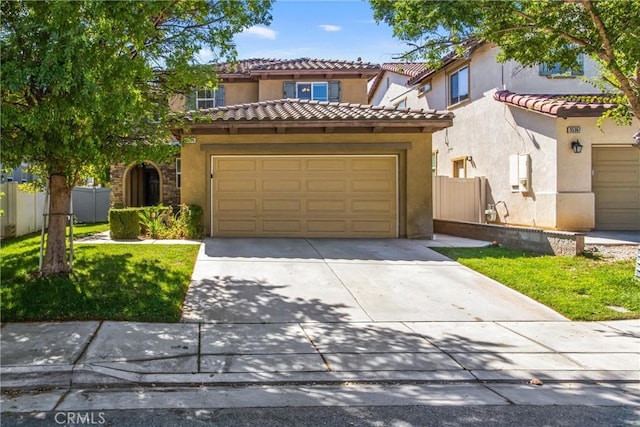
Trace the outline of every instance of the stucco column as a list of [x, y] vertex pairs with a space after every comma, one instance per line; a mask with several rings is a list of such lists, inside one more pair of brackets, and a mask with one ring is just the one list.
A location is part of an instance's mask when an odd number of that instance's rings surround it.
[[407, 238], [433, 239], [433, 210], [432, 187], [431, 150], [432, 144], [431, 133], [417, 135], [413, 140], [412, 147], [407, 150], [406, 165], [406, 211], [407, 221], [406, 228]]
[[[555, 227], [560, 230], [579, 231], [589, 230], [595, 228], [595, 196], [592, 190], [591, 176], [592, 166], [592, 138], [589, 134], [595, 126], [595, 119], [591, 119], [586, 122], [582, 119], [557, 120], [557, 146], [558, 174]], [[567, 134], [566, 128], [571, 125], [580, 126], [584, 131], [580, 134]], [[571, 147], [571, 142], [578, 139], [583, 146], [581, 153], [574, 153]]]

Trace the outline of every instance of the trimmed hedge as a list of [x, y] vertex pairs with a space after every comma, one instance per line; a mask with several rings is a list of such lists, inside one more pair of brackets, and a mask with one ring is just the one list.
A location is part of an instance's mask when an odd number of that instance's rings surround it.
[[141, 234], [140, 219], [140, 212], [145, 210], [145, 208], [130, 208], [118, 209], [112, 208], [109, 212], [109, 221], [111, 237], [113, 239], [136, 239]]

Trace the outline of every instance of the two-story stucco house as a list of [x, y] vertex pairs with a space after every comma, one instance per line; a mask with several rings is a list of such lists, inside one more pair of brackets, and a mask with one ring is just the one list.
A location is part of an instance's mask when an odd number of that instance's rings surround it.
[[187, 121], [187, 126], [174, 130], [183, 144], [175, 165], [122, 165], [112, 169], [113, 205], [131, 206], [137, 204], [197, 204], [205, 210], [205, 234], [215, 236], [363, 237], [395, 237], [430, 238], [433, 234], [430, 170], [424, 168], [431, 156], [431, 133], [451, 126], [453, 113], [367, 105], [367, 83], [381, 71], [379, 66], [359, 61], [332, 61], [303, 58], [294, 60], [255, 59], [216, 66], [220, 83], [217, 89], [197, 90], [185, 99], [175, 99], [172, 106]]
[[435, 174], [453, 177], [487, 177], [487, 201], [496, 213], [495, 223], [559, 230], [640, 230], [640, 150], [633, 137], [640, 123], [636, 117], [632, 126], [616, 126], [610, 119], [597, 128], [598, 117], [611, 106], [594, 97], [569, 96], [601, 94], [587, 79], [598, 72], [593, 61], [584, 57], [581, 69], [565, 70], [556, 65], [541, 64], [537, 67], [525, 67], [513, 61], [499, 63], [496, 59], [499, 49], [487, 43], [479, 43], [472, 46], [465, 55], [449, 55], [439, 69], [425, 69], [424, 63], [383, 64], [381, 71], [370, 85], [369, 100], [372, 104], [448, 110], [455, 113], [454, 125], [433, 137], [433, 167]]

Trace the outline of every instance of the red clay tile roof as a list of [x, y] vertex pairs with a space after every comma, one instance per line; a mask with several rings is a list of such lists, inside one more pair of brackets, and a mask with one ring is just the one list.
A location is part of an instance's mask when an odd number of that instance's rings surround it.
[[414, 77], [426, 71], [427, 67], [426, 62], [408, 62], [404, 63], [400, 62], [398, 63], [383, 63], [381, 67], [382, 70], [389, 71], [404, 75], [410, 77]]
[[380, 65], [359, 61], [330, 60], [306, 58], [290, 59], [276, 59], [254, 58], [252, 59], [241, 60], [236, 63], [222, 63], [214, 66], [220, 74], [237, 75], [270, 74], [281, 72], [305, 74], [305, 72], [314, 73], [320, 72], [325, 73], [329, 72], [336, 73], [348, 73], [359, 72], [368, 74], [377, 73], [380, 69]]
[[504, 103], [551, 116], [564, 118], [567, 117], [599, 117], [606, 111], [613, 108], [618, 104], [607, 102], [608, 95], [569, 95], [547, 94], [519, 94], [513, 93], [507, 90], [499, 91], [494, 94], [494, 99]]
[[454, 115], [450, 112], [442, 111], [388, 107], [357, 104], [290, 99], [277, 100], [227, 106], [188, 112], [182, 117], [188, 122], [218, 125], [229, 124], [239, 125], [263, 124], [267, 123], [278, 124], [288, 124], [292, 127], [303, 124], [312, 124], [316, 122], [324, 122], [323, 126], [327, 126], [327, 121], [336, 124], [351, 122], [361, 126], [382, 125], [390, 124], [394, 127], [431, 127], [436, 130], [451, 126]]

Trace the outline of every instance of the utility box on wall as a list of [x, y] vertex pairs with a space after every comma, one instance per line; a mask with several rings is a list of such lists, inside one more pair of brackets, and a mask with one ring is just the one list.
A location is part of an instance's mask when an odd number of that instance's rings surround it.
[[512, 193], [513, 192], [518, 192], [525, 193], [529, 192], [531, 187], [530, 160], [530, 156], [527, 154], [510, 155], [509, 162], [510, 167], [509, 170], [509, 180]]

